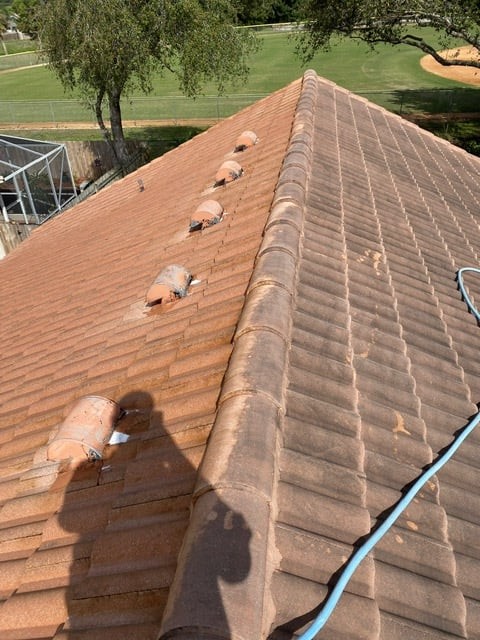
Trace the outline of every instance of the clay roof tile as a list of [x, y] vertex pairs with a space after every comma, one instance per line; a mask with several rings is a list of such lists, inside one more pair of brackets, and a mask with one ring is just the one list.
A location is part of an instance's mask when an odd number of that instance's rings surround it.
[[[454, 276], [459, 266], [475, 265], [479, 231], [472, 216], [478, 203], [480, 160], [308, 71], [304, 78], [234, 116], [44, 225], [0, 264], [2, 334], [0, 436], [0, 636], [11, 639], [90, 637], [182, 638], [193, 635], [281, 640], [298, 633], [311, 621], [349, 555], [475, 411], [479, 392], [477, 355], [478, 328], [457, 291]], [[432, 640], [477, 636], [479, 501], [477, 497], [478, 436], [472, 435], [445, 469], [435, 476], [354, 575], [324, 631], [326, 637]], [[127, 443], [104, 447], [103, 458], [77, 467], [46, 459], [69, 403], [90, 394], [111, 398], [124, 410], [117, 426], [129, 436]], [[245, 175], [219, 188], [223, 222], [189, 233], [193, 211], [212, 196], [212, 179], [240, 132], [253, 131], [260, 141], [240, 155]], [[145, 306], [145, 289], [166, 265], [184, 265], [197, 281], [174, 304]], [[469, 273], [468, 288], [475, 300], [478, 281]], [[188, 183], [181, 179], [187, 166], [196, 166]]]

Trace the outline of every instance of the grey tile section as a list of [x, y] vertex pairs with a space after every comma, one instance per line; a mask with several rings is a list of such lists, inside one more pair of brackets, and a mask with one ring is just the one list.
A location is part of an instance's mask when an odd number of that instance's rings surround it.
[[[280, 557], [271, 585], [276, 610], [270, 638], [284, 640], [306, 628], [355, 545], [400, 497], [403, 490], [453, 437], [475, 411], [480, 397], [479, 358], [480, 332], [457, 292], [454, 279], [457, 268], [478, 264], [480, 193], [480, 162], [464, 152], [338, 87], [318, 78], [314, 130], [313, 164], [308, 186], [302, 247], [294, 309], [277, 499], [276, 542]], [[319, 638], [439, 640], [480, 637], [480, 501], [477, 496], [480, 435], [475, 432], [449, 465], [428, 484], [360, 568]], [[480, 283], [470, 280], [470, 291], [480, 300]]]

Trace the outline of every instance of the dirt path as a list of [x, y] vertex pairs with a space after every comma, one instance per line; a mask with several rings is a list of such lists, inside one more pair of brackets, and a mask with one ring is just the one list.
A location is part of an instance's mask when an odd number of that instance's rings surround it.
[[[426, 55], [421, 59], [420, 63], [423, 69], [427, 71], [446, 78], [460, 82], [476, 86], [480, 86], [480, 69], [472, 67], [444, 66], [435, 61], [432, 56]], [[452, 59], [469, 60], [480, 57], [479, 51], [470, 46], [465, 46], [440, 52], [441, 53]]]
[[[472, 67], [454, 67], [444, 66], [436, 62], [430, 55], [425, 55], [420, 62], [422, 68], [431, 73], [450, 79], [475, 86], [480, 86], [480, 69]], [[0, 130], [18, 131], [51, 129], [64, 130], [80, 129], [85, 130], [91, 129], [95, 131], [96, 127], [92, 122], [77, 122], [61, 123], [35, 122], [18, 124], [0, 123]], [[201, 119], [177, 120], [172, 118], [159, 120], [128, 120], [123, 123], [125, 128], [150, 127], [175, 125], [180, 126], [209, 126], [216, 123], [218, 119]], [[473, 47], [465, 46], [441, 52], [454, 58], [465, 59], [479, 58], [480, 54]], [[0, 73], [9, 73], [19, 69], [9, 69], [0, 72]]]
[[[16, 124], [4, 123], [0, 122], [0, 130], [19, 131], [52, 130], [50, 129], [61, 130], [98, 130], [98, 128], [94, 123], [88, 122], [69, 122], [63, 123], [33, 122]], [[192, 126], [197, 127], [210, 126], [218, 122], [218, 119], [212, 119], [204, 118], [183, 120], [170, 118], [172, 119], [152, 120], [123, 120], [123, 128], [142, 128], [166, 126]]]
[[0, 75], [6, 74], [10, 73], [39, 67], [46, 66], [46, 63], [40, 63], [38, 64], [28, 65], [26, 66], [9, 68], [0, 70]]

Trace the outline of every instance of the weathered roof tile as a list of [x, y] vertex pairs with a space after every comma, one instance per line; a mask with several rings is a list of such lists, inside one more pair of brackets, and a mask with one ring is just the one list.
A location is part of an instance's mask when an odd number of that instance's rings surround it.
[[[43, 226], [0, 265], [6, 285], [2, 320], [10, 340], [2, 346], [0, 498], [0, 560], [7, 573], [1, 579], [0, 629], [13, 639], [42, 637], [96, 640], [105, 632], [114, 640], [138, 637], [155, 640], [161, 632], [180, 639], [202, 627], [201, 638], [222, 637], [289, 639], [312, 620], [349, 555], [474, 411], [479, 390], [478, 327], [468, 315], [453, 282], [456, 268], [476, 261], [479, 161], [403, 120], [308, 72], [302, 80], [240, 113]], [[431, 480], [353, 577], [320, 637], [373, 640], [448, 640], [458, 636], [474, 639], [480, 626], [476, 573], [480, 505], [476, 497], [479, 435], [473, 434], [446, 469]], [[74, 471], [47, 465], [46, 446], [64, 416], [67, 403], [85, 393], [109, 395], [126, 406], [118, 427], [130, 436], [127, 444], [107, 447], [104, 460]], [[173, 305], [144, 307], [145, 290], [166, 264], [185, 264], [200, 282]], [[218, 225], [189, 234], [190, 215], [206, 196], [220, 199], [227, 214]], [[224, 187], [211, 189], [221, 161], [234, 158], [244, 165], [245, 175]], [[232, 153], [239, 132], [252, 128], [258, 133], [259, 143], [239, 156]], [[32, 334], [32, 308], [23, 301], [36, 295], [49, 302], [36, 308]], [[137, 211], [135, 243], [128, 236], [132, 211]], [[469, 290], [479, 297], [477, 280], [469, 276]], [[13, 295], [20, 285], [25, 299]], [[47, 611], [34, 617], [35, 606]], [[190, 183], [181, 180], [187, 167]], [[138, 192], [139, 175], [146, 189]]]
[[[2, 302], [9, 301], [1, 320], [9, 339], [2, 344], [2, 460], [6, 466], [0, 473], [2, 539], [0, 557], [9, 576], [2, 587], [5, 601], [0, 607], [1, 637], [95, 637], [103, 627], [111, 638], [156, 637], [173, 574], [177, 555], [188, 520], [188, 508], [199, 465], [215, 415], [219, 393], [232, 348], [232, 342], [288, 140], [300, 86], [298, 82], [273, 97], [211, 131], [145, 167], [40, 228], [0, 265], [4, 282], [16, 282], [2, 291]], [[127, 409], [118, 426], [131, 436], [127, 444], [107, 447], [104, 462], [82, 470], [31, 474], [33, 464], [46, 465], [45, 445], [63, 419], [69, 402], [87, 393], [111, 396]], [[242, 157], [246, 176], [218, 191], [228, 215], [214, 228], [189, 235], [189, 220], [224, 155], [232, 152], [237, 134], [249, 124], [258, 132], [261, 141]], [[161, 268], [170, 263], [186, 264], [199, 281], [186, 298], [164, 308], [144, 308], [144, 293]], [[34, 297], [45, 302], [34, 309], [23, 301]], [[140, 209], [131, 238], [132, 211]], [[33, 613], [38, 605], [46, 611], [39, 617]], [[138, 176], [144, 184], [144, 192], [138, 192]], [[13, 295], [20, 286], [24, 298]], [[181, 179], [188, 170], [189, 182]]]

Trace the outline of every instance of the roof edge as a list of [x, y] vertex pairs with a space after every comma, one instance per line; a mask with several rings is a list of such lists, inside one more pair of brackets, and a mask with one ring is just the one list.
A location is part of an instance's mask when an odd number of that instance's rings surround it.
[[[267, 635], [272, 603], [265, 601], [265, 585], [269, 583], [269, 543], [271, 539], [275, 501], [273, 493], [279, 435], [285, 407], [286, 372], [291, 330], [291, 312], [302, 238], [307, 185], [313, 154], [313, 117], [316, 101], [318, 77], [313, 70], [304, 73], [289, 142], [244, 305], [234, 339], [234, 349], [226, 372], [218, 405], [218, 411], [201, 467], [194, 493], [191, 519], [178, 560], [178, 567], [170, 592], [160, 634], [160, 638], [184, 638], [256, 640]], [[207, 588], [221, 590], [222, 611], [208, 609], [208, 603], [214, 601]]]

